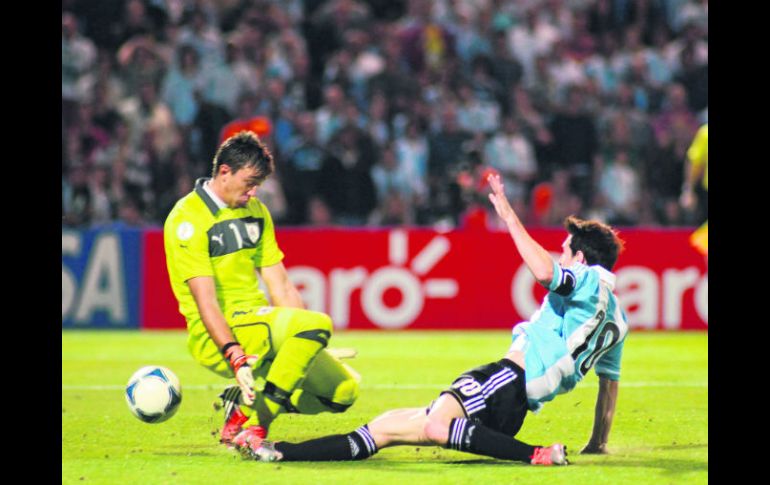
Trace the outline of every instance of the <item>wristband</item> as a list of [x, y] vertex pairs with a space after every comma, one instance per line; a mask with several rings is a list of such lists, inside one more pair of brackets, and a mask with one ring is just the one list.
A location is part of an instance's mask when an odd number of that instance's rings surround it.
[[234, 342], [229, 342], [224, 345], [221, 350], [221, 353], [226, 357], [227, 352], [230, 347], [241, 345], [236, 341], [232, 341]]

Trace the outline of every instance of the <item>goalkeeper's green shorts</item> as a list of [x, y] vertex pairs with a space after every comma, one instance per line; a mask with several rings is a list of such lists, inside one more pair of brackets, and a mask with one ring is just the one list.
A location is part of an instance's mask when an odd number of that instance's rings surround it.
[[[331, 330], [331, 321], [329, 316], [323, 313], [296, 308], [263, 306], [250, 309], [241, 309], [228, 312], [225, 317], [234, 335], [246, 354], [259, 356], [260, 360], [258, 366], [267, 367], [283, 344], [288, 338], [304, 331], [321, 328]], [[202, 321], [188, 323], [188, 349], [195, 360], [203, 366], [224, 377], [230, 378], [235, 377], [229, 364], [209, 335]]]
[[[254, 372], [256, 391], [261, 391], [276, 354], [290, 337], [302, 333], [304, 338], [312, 338], [318, 329], [327, 329], [330, 335], [332, 325], [330, 317], [323, 313], [288, 307], [259, 307], [252, 310], [230, 311], [226, 318], [236, 338], [246, 353], [260, 356]], [[345, 409], [355, 401], [358, 395], [358, 384], [360, 377], [356, 371], [333, 356], [324, 347], [316, 356], [291, 399], [293, 405], [304, 415], [327, 411], [339, 412]], [[197, 362], [226, 379], [235, 377], [230, 366], [210, 337], [202, 321], [189, 323], [188, 349]]]

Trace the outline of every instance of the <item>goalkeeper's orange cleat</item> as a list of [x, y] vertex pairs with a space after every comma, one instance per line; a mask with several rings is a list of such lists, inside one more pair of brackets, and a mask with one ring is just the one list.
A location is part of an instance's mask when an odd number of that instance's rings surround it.
[[544, 465], [548, 466], [553, 465], [568, 465], [566, 447], [563, 445], [558, 443], [547, 447], [536, 447], [530, 463], [533, 465]]
[[220, 442], [227, 445], [231, 444], [235, 436], [243, 430], [243, 424], [248, 420], [248, 416], [243, 413], [240, 408], [240, 401], [241, 391], [239, 386], [233, 385], [227, 387], [219, 396], [222, 400], [222, 405], [225, 412], [225, 421], [220, 436]]
[[250, 426], [242, 431], [232, 440], [232, 444], [241, 454], [245, 458], [253, 459], [259, 461], [276, 461], [283, 457], [281, 453], [275, 450], [272, 442], [265, 440], [265, 431], [263, 427], [259, 426]]

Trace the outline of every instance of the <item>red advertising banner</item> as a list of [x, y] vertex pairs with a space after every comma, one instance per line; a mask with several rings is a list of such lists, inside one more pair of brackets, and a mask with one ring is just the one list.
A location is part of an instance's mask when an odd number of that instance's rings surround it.
[[[479, 230], [460, 230], [443, 233], [428, 229], [278, 229], [278, 243], [286, 255], [284, 262], [292, 279], [299, 289], [308, 308], [330, 314], [337, 329], [475, 329], [508, 328], [527, 319], [539, 306], [546, 291], [536, 283], [518, 254], [508, 233]], [[618, 278], [616, 290], [633, 329], [708, 329], [708, 276], [704, 259], [688, 244], [690, 230], [630, 229], [620, 232], [627, 245], [615, 269]], [[143, 328], [178, 328], [184, 326], [168, 282], [160, 230], [146, 233], [145, 247]], [[566, 232], [559, 228], [532, 230], [530, 234], [557, 257]]]

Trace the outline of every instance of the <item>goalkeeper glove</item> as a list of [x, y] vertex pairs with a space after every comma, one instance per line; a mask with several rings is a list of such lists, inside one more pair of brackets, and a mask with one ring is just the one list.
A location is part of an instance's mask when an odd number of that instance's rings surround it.
[[239, 343], [229, 343], [224, 346], [223, 351], [224, 356], [228, 361], [235, 375], [236, 382], [242, 391], [242, 403], [248, 406], [252, 405], [256, 396], [254, 390], [253, 367], [260, 358], [256, 355], [246, 355]]

